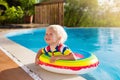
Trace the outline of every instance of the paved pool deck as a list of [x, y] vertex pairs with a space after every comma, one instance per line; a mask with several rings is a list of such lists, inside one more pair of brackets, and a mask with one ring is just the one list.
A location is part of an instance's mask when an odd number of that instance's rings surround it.
[[[17, 29], [15, 30], [11, 30], [1, 31], [0, 34], [0, 48], [3, 52], [4, 53], [8, 55], [6, 56], [9, 56], [12, 60], [13, 61], [19, 65], [19, 67], [20, 67], [26, 72], [34, 79], [32, 80], [87, 80], [81, 76], [77, 75], [73, 75], [69, 74], [70, 75], [64, 74], [60, 74], [47, 71], [43, 69], [39, 66], [34, 64], [34, 60], [36, 55], [37, 54], [32, 51], [12, 41], [6, 38], [5, 35], [6, 34], [10, 32], [16, 32], [20, 31], [22, 32], [24, 30], [29, 30], [27, 29]], [[28, 80], [26, 79], [20, 79], [23, 80]], [[5, 64], [7, 64], [6, 62]], [[30, 78], [29, 80], [31, 80]]]
[[30, 76], [20, 67], [19, 66], [18, 64], [17, 64], [10, 58], [1, 50], [0, 51], [0, 80], [35, 80]]

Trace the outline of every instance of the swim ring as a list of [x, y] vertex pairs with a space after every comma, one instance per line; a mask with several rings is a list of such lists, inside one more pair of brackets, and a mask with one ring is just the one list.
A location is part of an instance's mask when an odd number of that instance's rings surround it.
[[58, 60], [53, 63], [50, 63], [49, 61], [50, 57], [45, 55], [46, 54], [42, 54], [39, 58], [39, 64], [43, 69], [53, 72], [65, 74], [84, 74], [94, 70], [95, 69], [96, 69], [99, 63], [98, 59], [97, 58], [94, 54], [84, 51], [80, 51], [80, 53], [75, 53], [75, 56], [78, 58], [74, 61], [70, 60]]

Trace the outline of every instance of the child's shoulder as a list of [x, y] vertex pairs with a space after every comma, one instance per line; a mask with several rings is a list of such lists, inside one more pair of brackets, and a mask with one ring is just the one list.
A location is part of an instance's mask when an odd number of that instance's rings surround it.
[[62, 44], [62, 48], [65, 49], [69, 49], [68, 45], [64, 44]]

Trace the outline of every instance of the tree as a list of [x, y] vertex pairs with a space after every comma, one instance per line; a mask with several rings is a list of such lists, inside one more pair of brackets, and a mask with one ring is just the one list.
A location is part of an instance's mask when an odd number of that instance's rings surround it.
[[23, 11], [20, 6], [15, 7], [13, 6], [9, 8], [5, 11], [6, 21], [6, 23], [18, 23], [19, 21], [19, 23], [23, 21], [21, 21], [23, 16]]
[[120, 26], [120, 22], [119, 24], [120, 18], [120, 8], [119, 4], [120, 6], [120, 1], [119, 0], [115, 0], [112, 2], [109, 1], [111, 0], [105, 2], [100, 6], [99, 7], [99, 13], [98, 18], [99, 18], [97, 22], [96, 26], [100, 26], [104, 27], [108, 26], [111, 27]]
[[73, 26], [71, 27], [76, 26], [91, 26], [91, 23], [95, 23], [91, 21], [93, 20], [92, 19], [95, 17], [98, 5], [98, 4], [97, 0], [66, 0], [65, 8], [65, 12], [64, 23], [66, 26]]
[[9, 9], [8, 8], [8, 6], [7, 2], [3, 1], [5, 0], [0, 0], [0, 25], [3, 24], [4, 20], [5, 20], [5, 16], [2, 16], [5, 14], [5, 10]]
[[40, 0], [40, 2], [52, 2], [57, 0]]
[[34, 5], [36, 2], [36, 0], [19, 0], [21, 4], [22, 9], [25, 11], [25, 15], [33, 15], [34, 13]]
[[9, 7], [15, 6], [16, 7], [21, 5], [20, 1], [18, 0], [3, 0], [6, 1], [8, 3]]

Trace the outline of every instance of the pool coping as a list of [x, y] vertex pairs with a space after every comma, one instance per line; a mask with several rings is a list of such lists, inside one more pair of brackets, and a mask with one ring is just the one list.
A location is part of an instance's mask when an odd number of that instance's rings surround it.
[[[8, 56], [14, 61], [24, 70], [35, 80], [51, 80], [55, 79], [60, 80], [86, 80], [86, 79], [79, 75], [75, 75], [69, 74], [70, 75], [66, 74], [60, 74], [47, 71], [43, 69], [39, 66], [34, 64], [34, 60], [36, 55], [35, 52], [32, 51], [14, 42], [10, 40], [5, 37], [5, 34], [12, 32], [16, 32], [26, 30], [31, 30], [29, 29], [17, 29], [15, 30], [9, 30], [1, 32], [0, 33], [0, 50], [1, 48], [3, 52], [4, 51], [7, 55]], [[21, 53], [22, 51], [22, 55]]]

